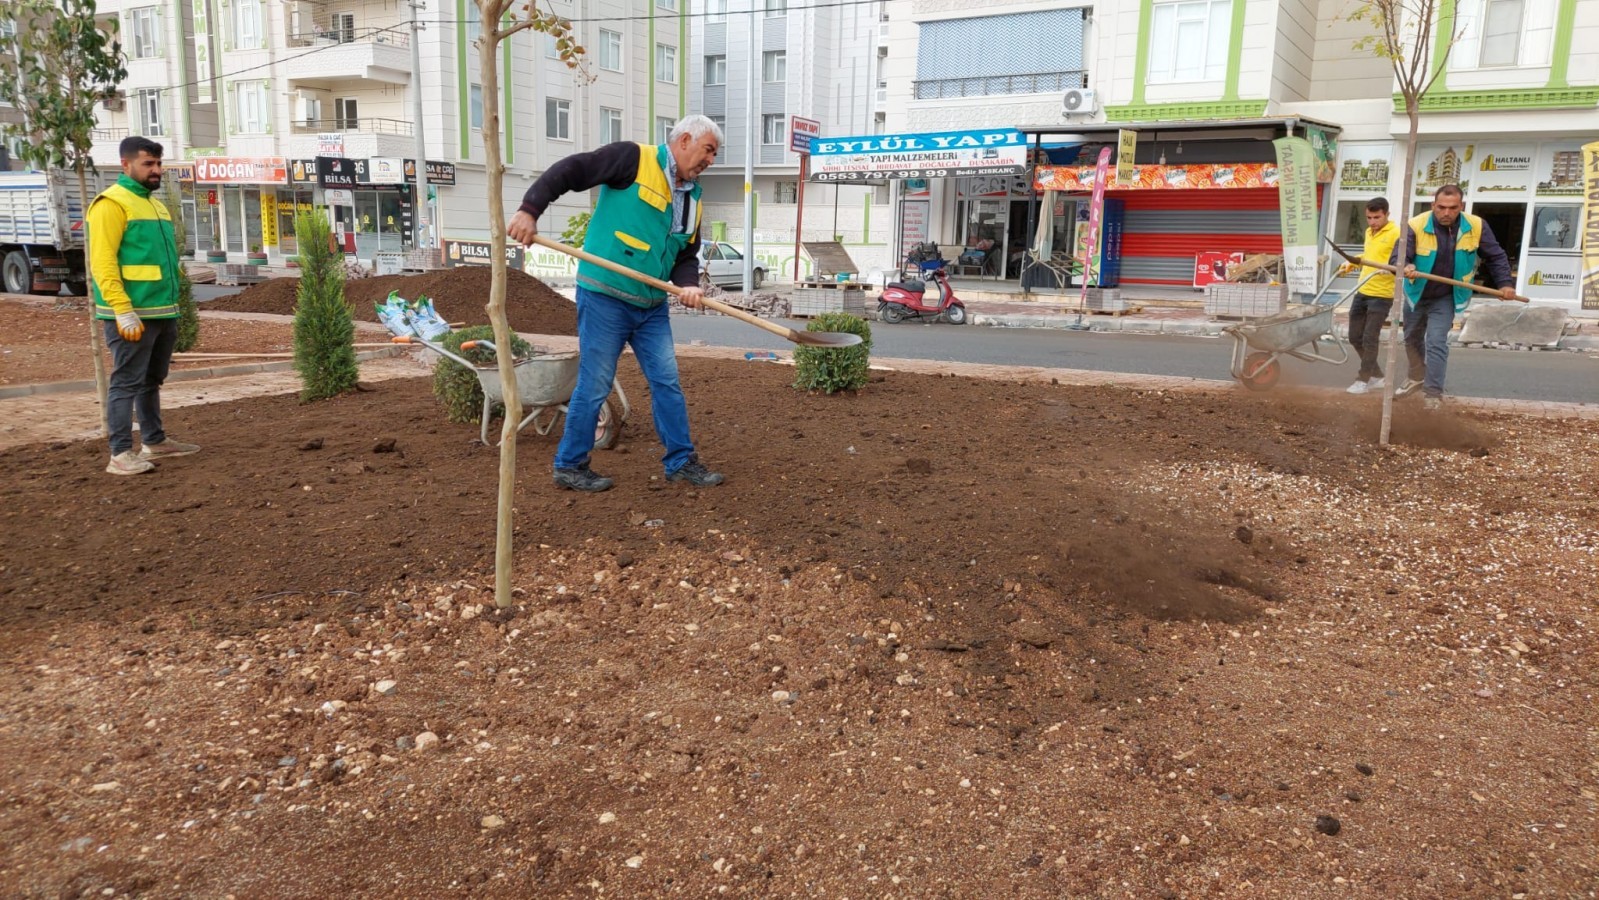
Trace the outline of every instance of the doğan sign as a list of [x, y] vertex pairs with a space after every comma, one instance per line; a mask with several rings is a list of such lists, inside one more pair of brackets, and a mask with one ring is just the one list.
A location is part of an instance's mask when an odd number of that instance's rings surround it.
[[984, 175], [1011, 175], [1026, 172], [1027, 137], [1015, 129], [989, 130], [811, 139], [811, 180], [826, 182]]

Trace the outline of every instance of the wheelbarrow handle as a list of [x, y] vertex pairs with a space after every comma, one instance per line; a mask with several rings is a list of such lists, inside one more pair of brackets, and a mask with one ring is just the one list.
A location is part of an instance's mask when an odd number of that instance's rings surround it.
[[[1478, 284], [1417, 271], [1413, 277], [1459, 287], [1503, 299], [1497, 290]], [[1328, 235], [1326, 240], [1340, 256], [1344, 258], [1349, 264], [1381, 270], [1403, 277], [1400, 267], [1351, 255], [1339, 248]], [[1516, 294], [1512, 299], [1518, 302], [1530, 303], [1530, 298]]]
[[[534, 235], [533, 243], [558, 251], [617, 273], [675, 296], [680, 296], [683, 289], [676, 285], [636, 271], [614, 262], [541, 235]], [[804, 340], [796, 330], [773, 323], [740, 309], [710, 298], [701, 296], [700, 302], [706, 307], [763, 329], [795, 343], [803, 343]]]

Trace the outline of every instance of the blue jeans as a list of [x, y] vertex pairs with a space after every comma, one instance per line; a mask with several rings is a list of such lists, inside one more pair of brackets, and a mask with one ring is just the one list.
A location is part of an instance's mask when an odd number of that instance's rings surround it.
[[1448, 343], [1455, 312], [1453, 296], [1422, 298], [1413, 307], [1406, 303], [1403, 316], [1404, 337], [1409, 365], [1408, 378], [1422, 381], [1425, 396], [1442, 397], [1449, 350]]
[[666, 451], [662, 459], [668, 476], [694, 457], [685, 398], [681, 390], [667, 303], [644, 309], [579, 286], [577, 295], [580, 365], [577, 384], [568, 406], [563, 434], [554, 459], [555, 469], [580, 468], [589, 463], [600, 411], [610, 393], [620, 355], [625, 345], [631, 345], [649, 386], [655, 430]]
[[113, 358], [113, 368], [109, 380], [107, 415], [110, 451], [114, 455], [133, 449], [132, 425], [135, 414], [140, 424], [142, 443], [157, 444], [165, 440], [160, 408], [160, 389], [168, 374], [177, 338], [178, 318], [143, 320], [144, 332], [138, 341], [126, 341], [117, 329], [115, 320], [103, 320], [106, 342]]

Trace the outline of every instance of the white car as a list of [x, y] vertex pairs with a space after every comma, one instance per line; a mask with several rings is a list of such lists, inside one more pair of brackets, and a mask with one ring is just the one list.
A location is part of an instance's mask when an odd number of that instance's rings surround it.
[[[701, 254], [701, 266], [712, 284], [725, 287], [743, 288], [744, 257], [741, 252], [730, 243], [713, 241], [702, 241]], [[767, 274], [765, 267], [757, 261], [753, 273], [753, 286], [757, 289], [761, 287]]]

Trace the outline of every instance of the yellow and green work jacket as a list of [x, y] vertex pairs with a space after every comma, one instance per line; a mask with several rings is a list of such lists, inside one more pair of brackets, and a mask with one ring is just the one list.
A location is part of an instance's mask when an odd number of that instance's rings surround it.
[[86, 218], [95, 318], [113, 319], [120, 313], [135, 311], [141, 319], [177, 318], [179, 258], [172, 221], [168, 210], [142, 185], [125, 174], [91, 203]]

